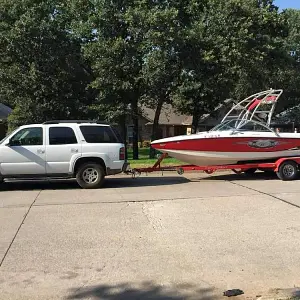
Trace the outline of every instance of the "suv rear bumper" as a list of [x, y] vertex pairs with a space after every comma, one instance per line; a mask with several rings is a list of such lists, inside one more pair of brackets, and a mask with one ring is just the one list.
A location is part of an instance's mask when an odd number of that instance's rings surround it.
[[128, 171], [130, 167], [130, 164], [127, 162], [126, 161], [123, 165], [122, 169], [113, 169], [107, 168], [107, 175], [114, 175], [124, 172]]

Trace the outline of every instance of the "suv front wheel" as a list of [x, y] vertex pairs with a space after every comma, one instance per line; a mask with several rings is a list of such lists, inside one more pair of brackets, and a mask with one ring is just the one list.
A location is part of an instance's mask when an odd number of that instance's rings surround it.
[[103, 184], [105, 175], [104, 170], [102, 166], [96, 163], [86, 163], [79, 167], [79, 168], [76, 174], [76, 179], [78, 183], [82, 188], [87, 189], [93, 189], [100, 188]]

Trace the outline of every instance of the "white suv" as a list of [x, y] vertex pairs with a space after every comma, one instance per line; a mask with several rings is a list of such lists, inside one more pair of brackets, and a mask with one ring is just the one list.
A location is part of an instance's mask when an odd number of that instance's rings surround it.
[[6, 179], [62, 178], [76, 178], [79, 185], [83, 188], [99, 188], [103, 183], [105, 176], [120, 173], [126, 170], [127, 166], [125, 159], [125, 151], [124, 144], [121, 143], [116, 133], [111, 126], [87, 121], [51, 121], [40, 124], [29, 125], [20, 127], [0, 142], [0, 182]]

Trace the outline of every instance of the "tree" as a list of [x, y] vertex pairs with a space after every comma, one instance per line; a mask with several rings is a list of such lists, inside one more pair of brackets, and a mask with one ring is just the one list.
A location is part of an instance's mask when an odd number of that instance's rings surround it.
[[[133, 141], [137, 142], [137, 123], [138, 105], [144, 104], [156, 109], [152, 132], [152, 140], [156, 138], [159, 118], [163, 104], [172, 100], [170, 96], [176, 88], [182, 69], [179, 52], [183, 49], [184, 37], [196, 14], [198, 9], [203, 6], [203, 1], [148, 1], [134, 0], [132, 1], [117, 1], [113, 3], [106, 1], [99, 2], [91, 7], [87, 4], [85, 16], [78, 19], [83, 20], [81, 27], [85, 30], [84, 39], [89, 41], [85, 46], [86, 57], [92, 62], [93, 71], [96, 77], [91, 86], [99, 90], [98, 103], [98, 109], [106, 108], [108, 116], [116, 116], [116, 108], [120, 108], [120, 117], [125, 114], [124, 110], [130, 108], [135, 125], [135, 137]], [[137, 143], [134, 143], [134, 157], [137, 158]]]
[[[147, 57], [147, 61], [143, 68], [143, 74], [145, 81], [146, 86], [144, 95], [141, 102], [150, 107], [155, 109], [155, 114], [152, 126], [152, 132], [151, 139], [152, 141], [158, 138], [159, 120], [162, 108], [165, 103], [171, 103], [171, 99], [170, 96], [172, 91], [176, 86], [178, 78], [179, 70], [179, 64], [177, 56], [169, 53], [169, 51], [165, 49], [161, 48], [151, 51]], [[155, 150], [151, 147], [149, 155], [152, 159], [155, 154]]]
[[289, 112], [286, 116], [285, 121], [287, 121], [289, 117], [291, 121], [296, 121], [295, 117], [299, 111], [299, 108], [291, 109], [293, 107], [299, 105], [300, 93], [300, 89], [299, 85], [300, 81], [300, 33], [300, 10], [289, 9], [282, 12], [282, 16], [285, 18], [287, 25], [288, 29], [288, 33], [287, 37], [284, 42], [283, 50], [286, 54], [288, 58], [285, 63], [285, 67], [280, 69], [278, 79], [281, 85], [284, 90], [283, 99], [279, 103], [277, 108], [277, 112], [281, 112], [289, 109]]
[[[178, 58], [177, 48], [179, 24], [178, 20], [179, 10], [173, 3], [156, 1], [143, 1], [130, 10], [128, 15], [131, 28], [135, 32], [142, 31], [144, 37], [140, 45], [141, 52], [143, 56], [142, 72], [141, 74], [144, 84], [144, 90], [141, 98], [140, 103], [149, 107], [155, 109], [155, 115], [152, 127], [151, 141], [157, 139], [158, 135], [158, 129], [159, 119], [163, 105], [171, 102], [170, 95], [176, 84], [180, 71], [180, 62]], [[155, 153], [154, 149], [150, 148], [150, 158], [153, 158]]]
[[[205, 1], [192, 1], [136, 1], [139, 3], [130, 12], [130, 26], [135, 31], [142, 31], [144, 38], [141, 44], [144, 61], [142, 71], [142, 75], [144, 80], [145, 88], [141, 103], [155, 109], [155, 116], [152, 127], [152, 141], [158, 137], [158, 124], [161, 111], [164, 104], [173, 102], [172, 94], [174, 94], [180, 84], [181, 75], [183, 68], [184, 54], [187, 54], [185, 42], [187, 42], [186, 36], [190, 34], [195, 19], [203, 9]], [[150, 152], [150, 157], [154, 157], [154, 151], [152, 148]]]
[[281, 80], [279, 75], [282, 70], [286, 68], [289, 59], [284, 48], [284, 42], [288, 32], [287, 24], [284, 17], [273, 3], [273, 0], [261, 0], [259, 1], [248, 1], [239, 6], [238, 12], [234, 20], [241, 18], [248, 21], [240, 25], [239, 35], [234, 38], [236, 39], [240, 38], [236, 44], [236, 48], [239, 55], [233, 57], [233, 62], [236, 61], [236, 71], [233, 77], [236, 83], [234, 91], [231, 95], [239, 98], [245, 95], [252, 94], [254, 91], [272, 88], [280, 88]]
[[214, 107], [226, 93], [227, 89], [226, 68], [222, 59], [220, 47], [216, 43], [214, 34], [211, 31], [211, 26], [215, 25], [211, 22], [213, 10], [210, 7], [211, 3], [207, 1], [201, 6], [197, 4], [197, 10], [193, 9], [193, 2], [189, 9], [193, 14], [190, 21], [182, 32], [183, 43], [180, 52], [180, 59], [183, 65], [180, 80], [180, 84], [177, 90], [175, 90], [172, 96], [177, 107], [182, 113], [193, 115], [193, 133], [197, 129], [200, 116], [204, 113], [213, 110]]
[[205, 112], [210, 112], [220, 100], [229, 97], [242, 97], [260, 89], [269, 88], [275, 77], [278, 70], [287, 59], [282, 47], [286, 32], [285, 20], [279, 13], [277, 8], [273, 5], [273, 1], [209, 0], [205, 9], [198, 17], [195, 22], [186, 44], [185, 67], [182, 77], [182, 84], [174, 97], [180, 110], [193, 115], [193, 126], [195, 131], [198, 123], [199, 116]]
[[81, 1], [75, 4], [72, 10], [77, 11], [77, 5], [81, 10], [77, 20], [73, 22], [73, 29], [80, 34], [83, 41], [83, 46], [85, 57], [90, 61], [94, 76], [91, 86], [98, 91], [96, 102], [94, 108], [104, 113], [108, 120], [122, 120], [123, 126], [123, 131], [126, 131], [126, 115], [129, 111], [132, 118], [134, 127], [133, 134], [133, 155], [134, 159], [138, 159], [138, 103], [143, 91], [143, 81], [141, 75], [143, 56], [140, 50], [139, 46], [143, 38], [142, 34], [137, 31], [133, 31], [129, 24], [129, 11], [136, 1], [110, 1], [104, 0], [87, 4]]
[[9, 118], [10, 128], [26, 123], [41, 122], [52, 119], [74, 119], [88, 117], [88, 108], [94, 97], [93, 90], [86, 88], [91, 79], [91, 75], [87, 61], [83, 59], [81, 52], [81, 41], [75, 38], [69, 30], [67, 14], [60, 2], [52, 0], [15, 2], [10, 0], [0, 2], [0, 46], [2, 53], [0, 60], [0, 96], [16, 109]]

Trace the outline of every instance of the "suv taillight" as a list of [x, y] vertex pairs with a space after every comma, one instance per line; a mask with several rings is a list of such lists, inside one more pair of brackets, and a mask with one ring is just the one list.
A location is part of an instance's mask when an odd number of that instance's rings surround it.
[[123, 148], [120, 148], [119, 155], [119, 160], [125, 160], [125, 147], [121, 147]]

